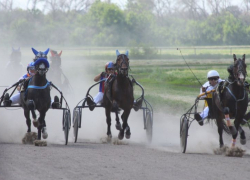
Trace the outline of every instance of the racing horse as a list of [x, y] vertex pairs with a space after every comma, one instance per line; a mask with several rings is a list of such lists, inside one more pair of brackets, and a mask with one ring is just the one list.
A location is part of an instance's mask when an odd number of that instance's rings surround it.
[[63, 72], [61, 68], [61, 59], [62, 51], [59, 52], [61, 53], [56, 53], [58, 52], [54, 50], [50, 50], [51, 55], [50, 58], [50, 70], [47, 75], [49, 79], [61, 88], [64, 92], [68, 93], [72, 92], [72, 88], [67, 77], [66, 76]]
[[[248, 96], [245, 79], [247, 75], [245, 60], [245, 53], [242, 57], [242, 59], [238, 58], [237, 60], [235, 53], [233, 56], [234, 62], [228, 69], [229, 75], [228, 79], [224, 82], [219, 84], [216, 90], [213, 94], [213, 106], [216, 113], [216, 119], [218, 127], [219, 139], [220, 147], [224, 146], [222, 135], [223, 129], [223, 119], [225, 119], [230, 130], [232, 135], [232, 147], [234, 147], [236, 142], [237, 135], [239, 130], [240, 134], [240, 140], [241, 144], [245, 144], [246, 142], [245, 132], [243, 130], [240, 125], [243, 121], [243, 118], [247, 109], [248, 103]], [[230, 118], [235, 118], [234, 123], [233, 127], [230, 121]]]
[[[41, 141], [41, 132], [44, 139], [46, 139], [48, 135], [46, 128], [45, 117], [46, 113], [50, 107], [51, 102], [50, 89], [50, 83], [47, 81], [46, 76], [46, 71], [47, 73], [49, 67], [49, 63], [46, 58], [42, 57], [35, 60], [34, 65], [36, 70], [36, 74], [30, 78], [27, 82], [27, 86], [26, 90], [22, 91], [21, 92], [21, 104], [24, 110], [24, 114], [26, 118], [26, 123], [28, 127], [28, 128], [27, 132], [31, 132], [31, 121], [29, 116], [31, 111], [33, 119], [33, 125], [38, 128], [38, 135], [37, 139]], [[40, 115], [37, 122], [37, 117], [34, 110], [38, 110]]]
[[10, 55], [10, 58], [6, 65], [5, 64], [4, 74], [8, 75], [8, 81], [11, 82], [15, 80], [16, 78], [16, 77], [20, 76], [21, 73], [22, 75], [23, 67], [21, 63], [21, 54], [20, 47], [16, 49], [12, 47], [12, 51]]
[[[111, 121], [111, 117], [110, 115], [111, 111], [115, 111], [116, 115], [116, 129], [120, 131], [118, 135], [118, 137], [121, 141], [124, 137], [124, 133], [126, 134], [125, 136], [128, 140], [129, 139], [131, 134], [129, 125], [128, 124], [128, 118], [130, 114], [130, 112], [133, 107], [134, 98], [133, 93], [133, 88], [131, 80], [128, 78], [129, 60], [128, 56], [128, 52], [127, 50], [125, 54], [119, 54], [121, 53], [117, 50], [116, 49], [117, 60], [116, 58], [116, 63], [114, 65], [117, 71], [117, 74], [112, 81], [112, 84], [110, 85], [106, 81], [103, 101], [103, 105], [105, 108], [107, 127], [107, 132], [108, 138], [112, 138], [111, 129], [110, 131]], [[118, 112], [120, 108], [124, 110], [123, 115], [122, 113], [121, 118], [123, 122], [122, 126], [121, 126], [118, 115]], [[109, 95], [109, 94], [111, 90], [111, 95]]]

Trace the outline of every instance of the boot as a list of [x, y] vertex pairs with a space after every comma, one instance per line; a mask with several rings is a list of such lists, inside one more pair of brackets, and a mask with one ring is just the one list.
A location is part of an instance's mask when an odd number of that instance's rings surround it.
[[194, 118], [195, 116], [195, 118], [201, 127], [202, 125], [203, 127], [203, 122], [202, 118], [199, 113], [195, 113]]
[[3, 99], [3, 105], [8, 107], [11, 106], [12, 100], [11, 102], [10, 97], [8, 93], [6, 93]]
[[53, 101], [52, 106], [53, 110], [55, 108], [60, 108], [60, 104], [58, 96], [55, 96], [54, 99], [54, 103]]
[[90, 97], [87, 97], [86, 101], [87, 99], [87, 105], [89, 106], [89, 110], [92, 111], [93, 111], [96, 105], [96, 103], [92, 101]]

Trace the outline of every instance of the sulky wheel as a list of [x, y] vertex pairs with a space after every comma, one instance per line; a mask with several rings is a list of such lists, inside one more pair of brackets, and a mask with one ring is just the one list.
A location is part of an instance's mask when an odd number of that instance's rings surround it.
[[180, 124], [180, 140], [181, 152], [184, 153], [186, 152], [187, 141], [188, 131], [188, 122], [186, 117], [185, 116], [181, 119]]
[[148, 142], [150, 143], [152, 142], [153, 128], [153, 123], [152, 112], [150, 111], [149, 110], [146, 114], [146, 133]]
[[65, 145], [69, 144], [68, 143], [68, 139], [70, 124], [70, 114], [68, 110], [66, 110], [64, 114], [64, 129], [65, 141]]
[[75, 144], [77, 141], [78, 134], [79, 122], [79, 111], [78, 110], [74, 110], [73, 117], [73, 121], [74, 133], [73, 131], [75, 139]]

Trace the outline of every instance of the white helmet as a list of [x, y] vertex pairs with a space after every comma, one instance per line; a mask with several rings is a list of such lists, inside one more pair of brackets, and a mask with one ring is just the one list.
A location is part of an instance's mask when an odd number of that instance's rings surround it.
[[207, 73], [207, 78], [214, 77], [219, 77], [219, 73], [215, 70], [212, 70]]

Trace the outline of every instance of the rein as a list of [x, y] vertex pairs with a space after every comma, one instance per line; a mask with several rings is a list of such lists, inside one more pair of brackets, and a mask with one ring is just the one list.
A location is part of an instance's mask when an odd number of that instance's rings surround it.
[[242, 99], [237, 99], [228, 87], [226, 87], [226, 88], [231, 95], [235, 100], [237, 102], [241, 101], [245, 99], [245, 87], [244, 90], [244, 94]]
[[[244, 87], [244, 94], [242, 99], [237, 99], [230, 89], [229, 89], [227, 85], [226, 88], [231, 96], [233, 97], [236, 102], [234, 103], [236, 104], [235, 107], [236, 112], [235, 117], [237, 116], [238, 102], [243, 101], [245, 98], [246, 92], [245, 94], [246, 91], [244, 86], [243, 89]], [[232, 85], [234, 83], [238, 81], [234, 80], [233, 82], [228, 81], [230, 80], [225, 80], [230, 84], [228, 85]]]

